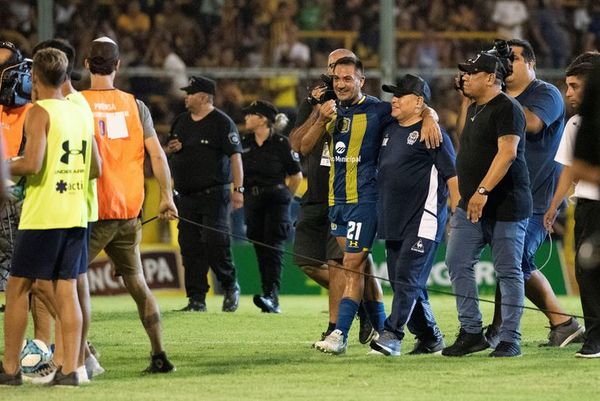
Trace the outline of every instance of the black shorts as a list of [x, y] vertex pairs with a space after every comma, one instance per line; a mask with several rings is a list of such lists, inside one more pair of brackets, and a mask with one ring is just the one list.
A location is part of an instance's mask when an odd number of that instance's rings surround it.
[[322, 203], [316, 204], [303, 204], [300, 209], [299, 215], [296, 227], [294, 246], [294, 263], [300, 266], [316, 266], [320, 264], [314, 260], [307, 259], [302, 257], [303, 256], [325, 262], [328, 260], [339, 260], [343, 259], [343, 253], [337, 243], [336, 239], [330, 234], [330, 223], [328, 217], [329, 208], [327, 203]]
[[88, 226], [85, 235], [85, 239], [83, 245], [81, 260], [79, 271], [79, 274], [83, 274], [87, 273], [88, 269], [89, 248], [92, 229], [93, 227], [93, 222], [88, 222]]
[[83, 256], [86, 234], [86, 228], [78, 228], [39, 230], [18, 230], [11, 266], [11, 275], [17, 277], [23, 277], [31, 279], [53, 280], [62, 279], [76, 279], [81, 269], [81, 263], [87, 263]]

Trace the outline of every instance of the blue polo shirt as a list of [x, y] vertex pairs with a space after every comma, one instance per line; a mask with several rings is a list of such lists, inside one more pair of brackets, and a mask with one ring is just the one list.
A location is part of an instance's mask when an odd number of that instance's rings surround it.
[[379, 217], [378, 228], [379, 237], [388, 240], [402, 240], [407, 236], [414, 235], [439, 242], [443, 236], [447, 215], [448, 190], [446, 181], [456, 175], [455, 163], [456, 155], [450, 138], [443, 129], [443, 142], [439, 148], [429, 149], [420, 141], [422, 122], [406, 127], [396, 124], [391, 124], [384, 130], [378, 166], [378, 176], [377, 180], [379, 193], [378, 212]]
[[562, 168], [560, 164], [554, 161], [554, 157], [558, 149], [564, 128], [565, 116], [565, 108], [562, 96], [558, 89], [552, 84], [536, 79], [519, 95], [515, 98], [523, 107], [528, 109], [544, 122], [544, 127], [540, 133], [526, 133], [526, 147], [525, 156], [530, 178], [533, 201], [533, 213], [545, 213], [554, 194]]

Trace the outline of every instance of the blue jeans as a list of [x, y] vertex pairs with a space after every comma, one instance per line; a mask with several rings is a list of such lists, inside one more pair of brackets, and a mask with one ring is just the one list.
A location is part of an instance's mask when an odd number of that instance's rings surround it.
[[475, 224], [468, 220], [465, 210], [458, 208], [451, 220], [451, 227], [446, 256], [446, 261], [456, 299], [459, 320], [462, 329], [469, 333], [478, 333], [482, 331], [482, 316], [479, 308], [478, 291], [475, 273], [475, 265], [479, 262], [482, 250], [488, 243], [491, 247], [494, 266], [503, 304], [501, 308], [502, 324], [500, 330], [500, 341], [513, 342], [520, 342], [520, 321], [523, 311], [522, 306], [524, 302], [524, 281], [521, 266], [524, 247], [524, 242], [528, 219], [513, 222], [507, 221], [496, 221], [484, 218]]
[[526, 281], [531, 277], [531, 273], [537, 269], [535, 262], [535, 256], [537, 251], [547, 236], [547, 232], [544, 226], [543, 220], [544, 214], [533, 214], [531, 218], [529, 218], [524, 245], [524, 249], [522, 261], [522, 268], [524, 276], [524, 280]]

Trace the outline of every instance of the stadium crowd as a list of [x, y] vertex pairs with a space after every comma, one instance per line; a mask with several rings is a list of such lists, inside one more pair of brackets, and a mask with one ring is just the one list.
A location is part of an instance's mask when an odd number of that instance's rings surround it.
[[[177, 89], [185, 85], [187, 67], [214, 68], [287, 67], [318, 68], [324, 64], [331, 48], [350, 47], [364, 62], [366, 68], [378, 68], [379, 2], [360, 0], [228, 0], [94, 1], [58, 0], [55, 4], [55, 36], [70, 40], [77, 52], [76, 65], [81, 65], [87, 44], [96, 37], [108, 36], [121, 45], [122, 67], [150, 67], [165, 70], [165, 78], [138, 76], [119, 78], [119, 85], [147, 102], [153, 112], [159, 134], [165, 133], [172, 118], [183, 110], [182, 93]], [[481, 39], [476, 32], [497, 32], [509, 38], [527, 38], [538, 51], [538, 68], [564, 68], [573, 55], [596, 47], [600, 38], [600, 6], [597, 2], [582, 0], [502, 0], [494, 1], [472, 0], [432, 0], [413, 2], [401, 0], [394, 7], [398, 30], [402, 32], [422, 33], [424, 38], [410, 37], [397, 41], [397, 65], [401, 68], [420, 68], [426, 77], [439, 68], [453, 68], [455, 61], [465, 59], [490, 43], [489, 38]], [[278, 78], [222, 80], [217, 82], [223, 89], [215, 100], [240, 126], [243, 122], [242, 106], [257, 98], [269, 100], [281, 108], [295, 111], [304, 93], [296, 88], [313, 84], [286, 74]], [[0, 33], [28, 54], [36, 42], [36, 2], [1, 0], [0, 16], [6, 23]], [[431, 82], [435, 104], [445, 125], [453, 133], [456, 105], [448, 100], [451, 87], [449, 80], [436, 79]], [[330, 33], [337, 31], [352, 33], [350, 44]], [[465, 37], [436, 35], [448, 31], [467, 32]], [[368, 92], [377, 93], [379, 86], [373, 85]], [[294, 113], [283, 110], [293, 119]], [[306, 32], [317, 34], [302, 36]]]

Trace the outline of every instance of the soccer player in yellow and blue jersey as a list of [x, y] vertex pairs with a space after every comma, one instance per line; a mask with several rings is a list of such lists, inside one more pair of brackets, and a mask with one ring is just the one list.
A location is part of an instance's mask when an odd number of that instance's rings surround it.
[[390, 104], [382, 102], [376, 98], [362, 94], [361, 89], [364, 83], [362, 63], [354, 57], [343, 57], [337, 61], [333, 70], [333, 83], [337, 101], [332, 100], [322, 104], [320, 119], [326, 123], [326, 131], [331, 135], [330, 148], [331, 161], [329, 201], [330, 209], [329, 216], [333, 234], [344, 251], [344, 268], [346, 272], [344, 293], [340, 303], [336, 329], [322, 341], [316, 342], [315, 347], [325, 353], [341, 354], [346, 350], [347, 336], [363, 295], [363, 291], [366, 285], [364, 304], [374, 328], [378, 331], [382, 330], [385, 317], [381, 289], [374, 278], [363, 275], [368, 268], [367, 260], [376, 232], [377, 217], [376, 212], [377, 193], [376, 178], [377, 162], [383, 128], [394, 120], [390, 116]]

